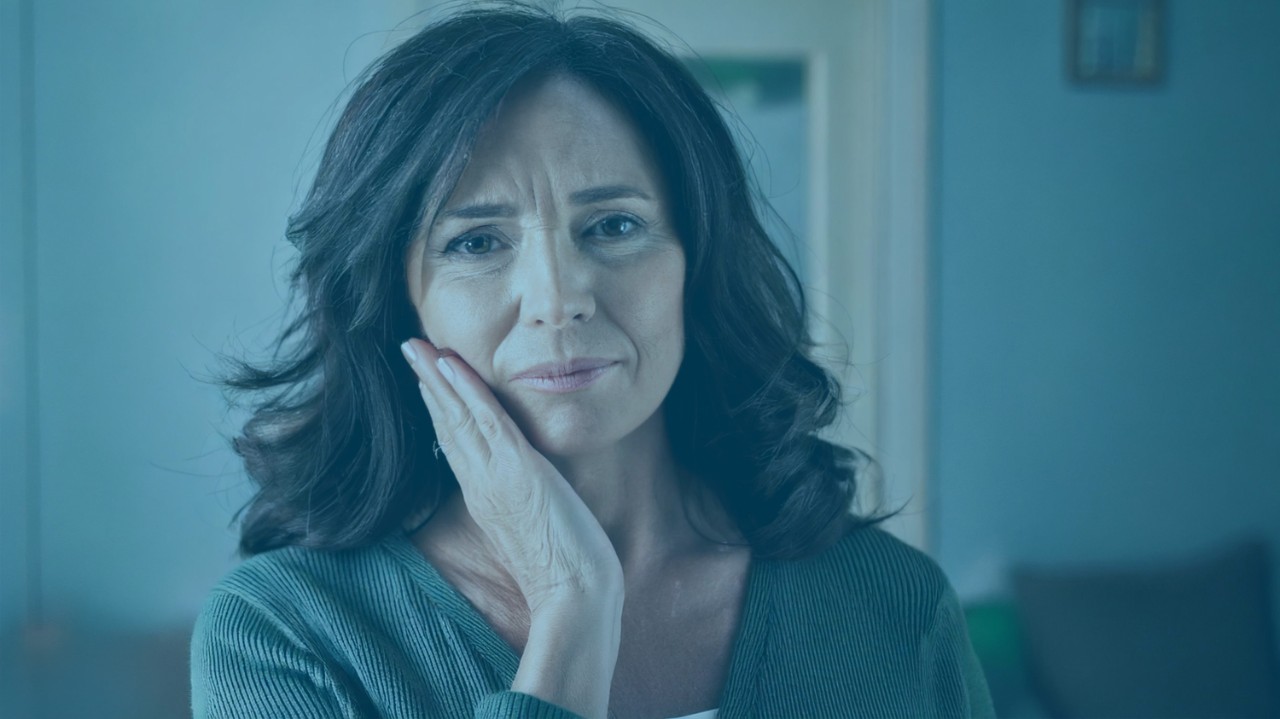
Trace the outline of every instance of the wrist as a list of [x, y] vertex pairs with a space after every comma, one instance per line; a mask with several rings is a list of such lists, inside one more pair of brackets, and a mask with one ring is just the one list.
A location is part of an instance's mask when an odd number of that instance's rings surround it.
[[529, 605], [531, 623], [557, 623], [565, 618], [571, 620], [585, 615], [591, 617], [608, 618], [615, 615], [620, 619], [625, 595], [622, 578], [588, 586], [563, 587], [554, 592], [545, 595]]
[[529, 633], [511, 689], [546, 701], [585, 717], [602, 717], [606, 715], [610, 688], [620, 646], [621, 630], [621, 603], [607, 598], [579, 598], [577, 602], [559, 600], [545, 604], [537, 615], [532, 616]]
[[577, 592], [560, 594], [545, 600], [536, 607], [530, 607], [530, 628], [543, 626], [561, 629], [566, 626], [608, 626], [615, 623], [620, 625], [624, 600], [623, 592], [600, 591], [598, 592]]

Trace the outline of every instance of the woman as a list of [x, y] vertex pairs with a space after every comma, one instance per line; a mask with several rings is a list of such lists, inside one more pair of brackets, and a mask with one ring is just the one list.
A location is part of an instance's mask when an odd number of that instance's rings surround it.
[[191, 659], [196, 716], [351, 717], [989, 716], [991, 707], [954, 595], [935, 563], [851, 512], [862, 456], [817, 438], [839, 408], [838, 382], [809, 358], [800, 283], [760, 228], [736, 150], [715, 108], [678, 61], [623, 24], [587, 15], [564, 19], [520, 5], [465, 12], [429, 27], [382, 58], [360, 83], [330, 139], [312, 190], [288, 230], [301, 255], [293, 279], [306, 304], [279, 342], [283, 360], [268, 369], [241, 365], [233, 388], [277, 391], [261, 403], [235, 444], [259, 490], [243, 519], [241, 551], [250, 557], [214, 590], [197, 623]]

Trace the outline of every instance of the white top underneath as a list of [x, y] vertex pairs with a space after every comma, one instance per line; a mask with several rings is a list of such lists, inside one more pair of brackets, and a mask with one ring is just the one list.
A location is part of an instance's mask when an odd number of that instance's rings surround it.
[[714, 708], [712, 709], [680, 717], [672, 718], [675, 719], [717, 719], [718, 715], [718, 708]]

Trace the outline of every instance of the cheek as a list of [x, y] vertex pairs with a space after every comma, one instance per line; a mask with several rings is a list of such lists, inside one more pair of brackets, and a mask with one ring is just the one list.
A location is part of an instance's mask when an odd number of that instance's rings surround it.
[[678, 363], [683, 355], [684, 332], [683, 323], [683, 263], [669, 261], [662, 263], [651, 272], [634, 277], [627, 285], [626, 297], [621, 299], [620, 305], [626, 308], [632, 325], [642, 346], [641, 350], [652, 360]]
[[455, 352], [486, 380], [490, 381], [493, 350], [491, 339], [495, 332], [494, 303], [493, 294], [455, 285], [444, 285], [437, 288], [429, 287], [423, 302], [418, 306], [418, 315], [427, 340], [440, 349]]

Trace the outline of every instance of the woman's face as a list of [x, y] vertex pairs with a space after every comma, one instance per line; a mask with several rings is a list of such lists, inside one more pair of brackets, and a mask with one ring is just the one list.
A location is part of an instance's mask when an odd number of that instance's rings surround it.
[[[545, 454], [564, 456], [585, 453], [615, 444], [649, 421], [661, 422], [659, 409], [677, 374], [685, 350], [682, 314], [685, 256], [671, 223], [663, 181], [648, 148], [626, 116], [577, 79], [557, 76], [514, 90], [481, 134], [456, 190], [407, 254], [408, 287], [427, 339], [437, 347], [460, 355], [487, 383], [532, 444]], [[555, 380], [519, 377], [536, 366], [581, 359], [608, 366]]]

